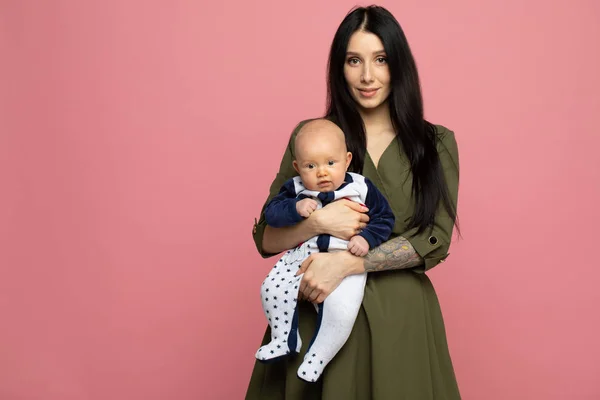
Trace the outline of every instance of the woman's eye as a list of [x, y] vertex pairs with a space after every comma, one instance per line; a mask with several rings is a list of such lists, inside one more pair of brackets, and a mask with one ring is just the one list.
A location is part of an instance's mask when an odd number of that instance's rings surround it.
[[375, 60], [379, 63], [386, 63], [387, 61], [388, 60], [384, 57], [379, 57]]
[[356, 58], [351, 58], [347, 60], [350, 65], [357, 65], [359, 62], [360, 61]]

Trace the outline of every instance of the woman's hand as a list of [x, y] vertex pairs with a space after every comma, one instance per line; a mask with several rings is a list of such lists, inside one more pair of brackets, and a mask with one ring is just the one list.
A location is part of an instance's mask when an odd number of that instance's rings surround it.
[[364, 262], [363, 258], [355, 256], [347, 251], [340, 251], [331, 253], [316, 253], [309, 256], [302, 264], [295, 276], [304, 274], [299, 287], [299, 298], [308, 300], [315, 304], [323, 302], [328, 295], [336, 288], [346, 276], [359, 273], [364, 272]]
[[366, 214], [368, 208], [355, 202], [345, 199], [340, 199], [329, 204], [321, 209], [315, 211], [311, 216], [315, 218], [317, 223], [320, 228], [319, 231], [344, 240], [349, 240], [365, 228], [369, 220], [369, 216]]

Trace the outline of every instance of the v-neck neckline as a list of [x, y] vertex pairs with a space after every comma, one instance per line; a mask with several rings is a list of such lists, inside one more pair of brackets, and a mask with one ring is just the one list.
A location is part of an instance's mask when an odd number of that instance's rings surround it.
[[365, 151], [366, 155], [366, 156], [370, 161], [376, 172], [379, 173], [379, 165], [381, 164], [381, 160], [385, 157], [384, 156], [392, 146], [394, 142], [398, 141], [396, 136], [395, 135], [392, 139], [381, 154], [377, 163], [376, 165], [368, 150]]
[[385, 196], [388, 200], [390, 198], [383, 180], [379, 170], [379, 166], [381, 165], [382, 160], [390, 148], [392, 148], [395, 141], [396, 143], [398, 138], [394, 137], [387, 146], [384, 150], [379, 158], [377, 165], [376, 166], [368, 151], [365, 151], [366, 155], [365, 156], [365, 163], [368, 158], [370, 164], [369, 169], [373, 167], [373, 174], [371, 178], [379, 189]]

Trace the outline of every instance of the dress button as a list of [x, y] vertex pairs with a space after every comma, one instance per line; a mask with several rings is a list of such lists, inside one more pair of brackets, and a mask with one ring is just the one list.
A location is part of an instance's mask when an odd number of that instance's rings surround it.
[[436, 245], [438, 243], [438, 239], [434, 236], [430, 236], [428, 240], [431, 245]]
[[253, 229], [253, 234], [256, 234], [257, 230], [257, 219], [255, 218]]

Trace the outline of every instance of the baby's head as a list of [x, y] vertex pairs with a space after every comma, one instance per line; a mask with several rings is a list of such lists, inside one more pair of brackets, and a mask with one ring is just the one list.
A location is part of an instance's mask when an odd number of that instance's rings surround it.
[[297, 134], [295, 141], [295, 159], [293, 163], [294, 167], [299, 174], [305, 187], [310, 190], [325, 192], [336, 190], [343, 184], [346, 172], [353, 156], [347, 149], [344, 134], [340, 128], [330, 121], [323, 119], [318, 119], [306, 123]]

